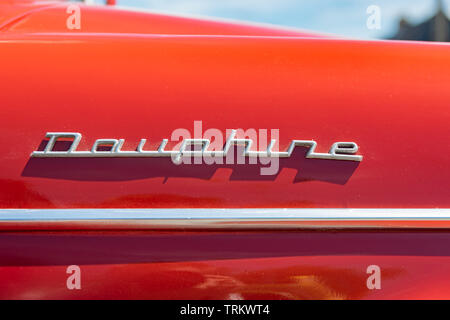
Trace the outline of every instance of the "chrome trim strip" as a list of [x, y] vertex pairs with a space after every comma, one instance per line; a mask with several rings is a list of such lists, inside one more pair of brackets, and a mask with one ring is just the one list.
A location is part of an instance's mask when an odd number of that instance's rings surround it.
[[65, 221], [88, 220], [223, 220], [269, 220], [273, 221], [300, 220], [310, 221], [325, 220], [450, 220], [450, 209], [387, 209], [335, 209], [317, 208], [287, 209], [252, 209], [204, 209], [183, 208], [179, 209], [0, 209], [0, 221]]

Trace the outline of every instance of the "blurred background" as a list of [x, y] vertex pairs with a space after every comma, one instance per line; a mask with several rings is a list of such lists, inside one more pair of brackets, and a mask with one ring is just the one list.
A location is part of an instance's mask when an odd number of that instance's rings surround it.
[[368, 39], [392, 38], [397, 39], [432, 41], [450, 41], [450, 26], [448, 17], [450, 13], [450, 0], [305, 0], [115, 0], [118, 6], [131, 7], [169, 13], [222, 18], [273, 24], [335, 34], [353, 38]]

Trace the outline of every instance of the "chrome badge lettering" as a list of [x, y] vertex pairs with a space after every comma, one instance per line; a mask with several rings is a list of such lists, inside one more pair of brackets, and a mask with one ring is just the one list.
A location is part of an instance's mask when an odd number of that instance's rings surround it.
[[[363, 157], [356, 154], [358, 150], [358, 145], [353, 142], [335, 142], [331, 147], [328, 153], [316, 153], [315, 151], [317, 144], [314, 140], [292, 140], [286, 151], [273, 151], [276, 140], [272, 139], [265, 151], [254, 151], [250, 150], [253, 142], [252, 139], [240, 139], [236, 138], [236, 130], [232, 130], [225, 143], [223, 150], [211, 151], [207, 150], [210, 144], [210, 139], [184, 139], [181, 144], [178, 150], [164, 150], [169, 139], [163, 139], [157, 150], [143, 150], [147, 140], [141, 139], [135, 151], [122, 151], [121, 149], [125, 139], [99, 139], [95, 141], [90, 151], [76, 151], [82, 137], [81, 133], [71, 132], [48, 132], [46, 136], [49, 140], [43, 151], [34, 151], [30, 156], [43, 158], [66, 157], [93, 158], [94, 157], [171, 157], [177, 161], [184, 157], [225, 157], [232, 146], [244, 146], [243, 156], [248, 157], [254, 157], [289, 158], [297, 146], [309, 148], [305, 157], [311, 159], [321, 159], [355, 161], [361, 161]], [[68, 138], [73, 139], [67, 151], [53, 151], [56, 141], [60, 138]], [[201, 150], [187, 150], [191, 146], [201, 146]], [[110, 146], [110, 150], [105, 151], [97, 149], [102, 146]]]

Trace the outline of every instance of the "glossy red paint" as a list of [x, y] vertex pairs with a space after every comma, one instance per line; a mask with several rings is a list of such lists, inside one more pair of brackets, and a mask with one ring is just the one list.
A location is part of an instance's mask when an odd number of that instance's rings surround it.
[[[112, 7], [82, 7], [82, 30], [66, 30], [66, 3], [14, 2], [0, 5], [0, 121], [0, 208], [239, 208], [246, 207], [301, 208], [449, 208], [449, 153], [450, 47], [445, 44], [434, 44], [326, 39], [299, 32], [130, 12]], [[318, 223], [314, 231], [288, 230], [283, 226], [251, 230], [222, 229], [214, 231], [209, 228], [182, 232], [178, 230], [155, 231], [145, 225], [138, 226], [120, 222], [111, 227], [98, 222], [1, 223], [0, 228], [0, 299], [156, 298], [161, 299], [277, 299], [450, 298], [447, 270], [449, 265], [449, 233], [445, 230], [428, 230], [447, 227], [448, 222], [366, 223], [335, 222], [335, 228], [365, 227], [358, 231], [324, 231], [334, 225]], [[280, 148], [284, 150], [292, 139], [315, 139], [320, 152], [326, 152], [335, 141], [356, 141], [364, 158], [361, 163], [304, 159], [304, 150], [281, 162], [281, 170], [276, 176], [260, 176], [258, 165], [175, 165], [168, 159], [30, 159], [30, 153], [40, 147], [47, 131], [72, 131], [84, 134], [79, 148], [87, 151], [98, 138], [126, 138], [124, 149], [133, 150], [141, 138], [148, 138], [151, 150], [180, 127], [193, 132], [193, 122], [201, 119], [204, 129], [217, 128], [225, 134], [227, 129], [280, 129]], [[82, 266], [83, 290], [70, 292], [66, 287], [66, 267], [72, 263]], [[383, 268], [383, 290], [367, 290], [367, 266], [375, 264]], [[372, 228], [406, 227], [410, 229], [375, 232]]]
[[[0, 145], [4, 155], [1, 159], [0, 206], [4, 208], [159, 207], [448, 207], [450, 174], [447, 168], [450, 154], [448, 136], [450, 90], [445, 90], [450, 81], [450, 46], [444, 45], [317, 39], [250, 37], [61, 34], [38, 35], [1, 34], [0, 64], [2, 69], [1, 116], [4, 120]], [[175, 165], [168, 159], [30, 159], [31, 152], [38, 149], [47, 131], [81, 132], [83, 136], [79, 149], [88, 151], [95, 140], [101, 138], [125, 138], [124, 150], [134, 150], [140, 138], [149, 138], [149, 149], [154, 149], [177, 128], [187, 128], [192, 134], [194, 120], [202, 120], [204, 130], [215, 127], [223, 132], [235, 128], [280, 129], [280, 148], [284, 150], [292, 139], [315, 139], [318, 143], [318, 151], [326, 152], [334, 141], [356, 141], [364, 158], [361, 162], [304, 159], [302, 149], [288, 159], [281, 159], [279, 174], [261, 177], [259, 165]]]
[[[372, 232], [368, 230], [355, 232], [225, 232], [137, 232], [103, 233], [99, 232], [43, 233], [20, 234], [6, 233], [0, 234], [0, 246], [2, 254], [0, 273], [2, 283], [0, 298], [5, 299], [446, 299], [450, 298], [448, 278], [450, 238], [448, 232]], [[75, 262], [81, 269], [81, 290], [67, 290], [66, 283], [68, 276], [66, 269]], [[382, 271], [381, 290], [369, 290], [366, 283], [369, 276], [366, 269], [371, 265], [379, 265]]]

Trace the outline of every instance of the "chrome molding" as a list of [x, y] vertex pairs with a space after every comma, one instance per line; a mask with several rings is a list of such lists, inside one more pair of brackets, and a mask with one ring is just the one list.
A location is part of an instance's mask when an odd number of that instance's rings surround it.
[[323, 208], [315, 209], [252, 209], [195, 209], [190, 208], [186, 209], [0, 209], [0, 222], [17, 221], [74, 221], [97, 220], [131, 220], [166, 221], [173, 220], [184, 221], [199, 220], [218, 221], [255, 220], [288, 221], [294, 220], [307, 221], [361, 220], [368, 221], [397, 220], [425, 220], [429, 221], [442, 220], [450, 220], [450, 209], [366, 209], [327, 209]]

